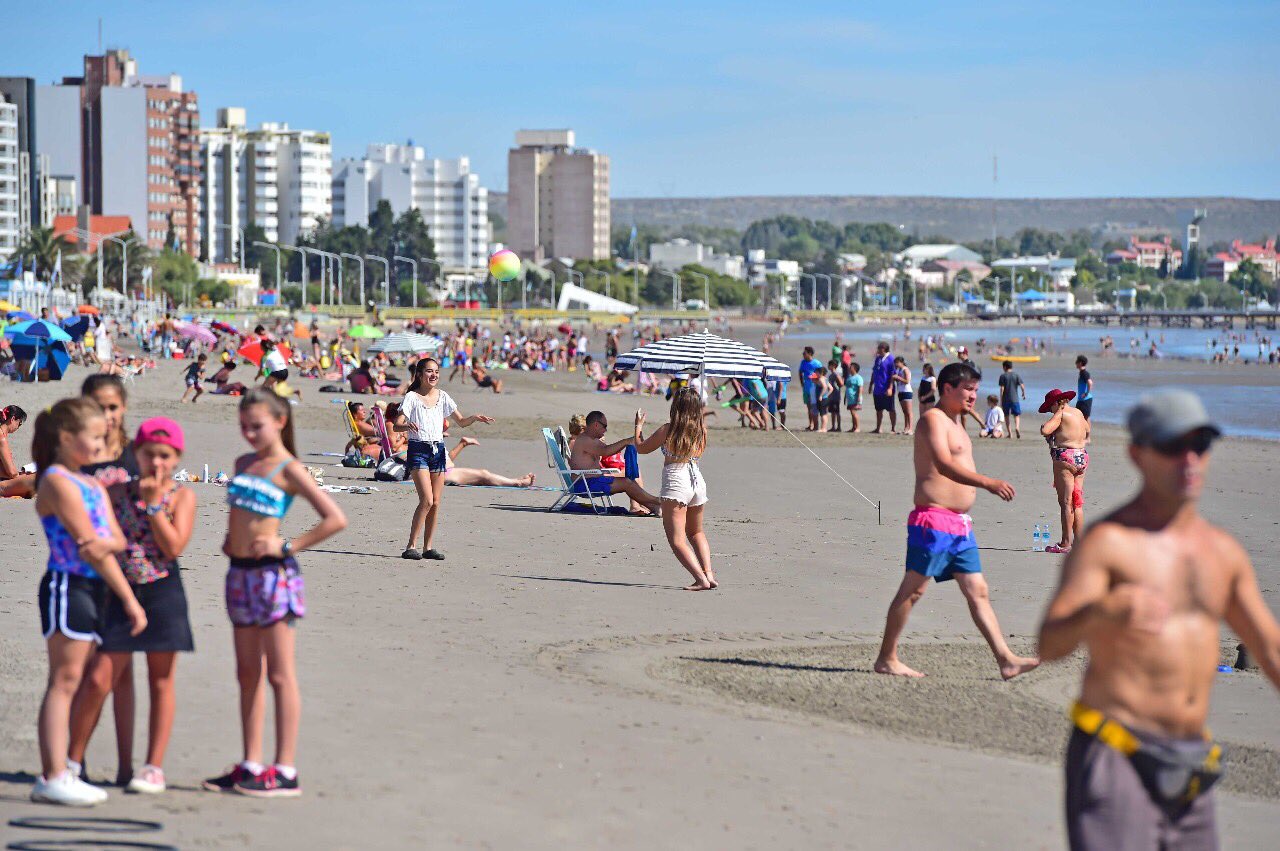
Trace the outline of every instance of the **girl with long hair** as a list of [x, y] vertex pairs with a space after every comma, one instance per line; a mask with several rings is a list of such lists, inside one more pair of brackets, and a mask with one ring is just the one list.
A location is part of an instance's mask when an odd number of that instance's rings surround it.
[[106, 801], [107, 793], [82, 781], [67, 765], [68, 739], [72, 702], [95, 644], [99, 642], [108, 589], [119, 598], [132, 636], [141, 633], [147, 626], [147, 616], [133, 594], [115, 556], [127, 546], [103, 486], [78, 471], [103, 452], [107, 426], [101, 408], [90, 399], [76, 398], [61, 400], [36, 418], [32, 452], [37, 468], [36, 510], [48, 542], [50, 559], [39, 589], [39, 608], [49, 661], [48, 683], [39, 713], [38, 730], [42, 771], [30, 794], [33, 801], [88, 807]]
[[[222, 551], [231, 559], [225, 585], [227, 611], [233, 627], [243, 740], [243, 759], [224, 774], [204, 781], [203, 787], [209, 791], [234, 792], [255, 797], [298, 797], [301, 792], [295, 760], [301, 709], [294, 654], [296, 621], [305, 615], [304, 586], [296, 555], [346, 528], [346, 516], [297, 459], [291, 406], [274, 392], [257, 387], [244, 396], [239, 407], [240, 431], [253, 451], [237, 459], [234, 476], [227, 486], [228, 528]], [[280, 525], [297, 495], [307, 500], [321, 518], [320, 522], [293, 540], [281, 537]], [[263, 765], [263, 726], [265, 713], [264, 668], [275, 697], [276, 756], [273, 765]]]
[[[444, 440], [444, 421], [450, 419], [463, 429], [477, 422], [492, 424], [494, 418], [480, 414], [464, 417], [448, 393], [439, 388], [440, 364], [433, 358], [420, 359], [415, 365], [411, 381], [393, 426], [396, 431], [408, 432], [407, 466], [418, 495], [418, 504], [413, 513], [410, 536], [401, 558], [444, 560], [444, 555], [432, 547], [440, 502], [444, 492], [447, 461]], [[423, 542], [421, 551], [414, 546], [421, 533]]]
[[636, 411], [635, 438], [638, 452], [646, 454], [660, 448], [665, 458], [661, 491], [663, 525], [671, 550], [695, 581], [684, 590], [701, 591], [719, 587], [711, 564], [711, 554], [703, 523], [703, 510], [707, 500], [707, 488], [698, 463], [708, 443], [704, 409], [698, 390], [686, 387], [674, 395], [671, 403], [669, 420], [646, 439], [641, 437], [645, 416], [643, 410]]

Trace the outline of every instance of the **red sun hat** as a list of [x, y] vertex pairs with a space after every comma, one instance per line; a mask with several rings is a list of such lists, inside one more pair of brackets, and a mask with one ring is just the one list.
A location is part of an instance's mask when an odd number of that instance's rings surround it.
[[1064, 400], [1070, 401], [1076, 397], [1076, 391], [1063, 391], [1055, 388], [1048, 392], [1043, 403], [1039, 409], [1039, 413], [1048, 413], [1059, 401]]

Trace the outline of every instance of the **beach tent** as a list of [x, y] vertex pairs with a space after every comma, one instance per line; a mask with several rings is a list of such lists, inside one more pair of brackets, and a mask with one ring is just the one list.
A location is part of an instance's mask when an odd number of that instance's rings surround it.
[[669, 374], [698, 372], [711, 377], [789, 381], [792, 372], [787, 365], [745, 344], [718, 336], [705, 331], [655, 341], [617, 358], [615, 365], [618, 369]]

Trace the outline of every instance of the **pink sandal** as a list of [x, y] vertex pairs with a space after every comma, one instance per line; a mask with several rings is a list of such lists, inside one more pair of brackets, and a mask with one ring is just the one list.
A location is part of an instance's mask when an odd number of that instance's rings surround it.
[[1057, 544], [1054, 544], [1046, 547], [1045, 552], [1057, 554], [1065, 554], [1071, 552], [1071, 547], [1063, 547]]

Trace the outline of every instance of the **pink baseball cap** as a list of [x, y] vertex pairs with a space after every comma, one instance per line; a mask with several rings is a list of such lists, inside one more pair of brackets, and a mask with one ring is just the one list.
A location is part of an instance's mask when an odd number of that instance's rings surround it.
[[185, 449], [185, 442], [183, 429], [177, 422], [169, 418], [161, 417], [155, 417], [145, 421], [140, 425], [135, 438], [135, 444], [140, 446], [145, 443], [154, 443], [167, 445], [182, 453]]

